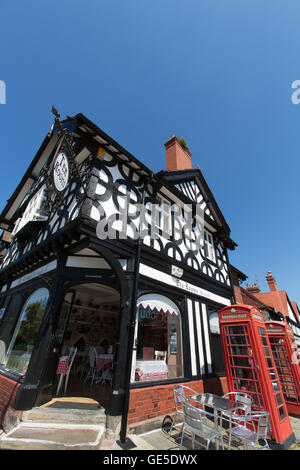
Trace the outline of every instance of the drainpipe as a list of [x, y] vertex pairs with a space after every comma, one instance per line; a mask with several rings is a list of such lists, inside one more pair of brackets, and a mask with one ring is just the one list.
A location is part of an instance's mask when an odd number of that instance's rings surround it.
[[140, 262], [141, 258], [142, 242], [142, 224], [144, 217], [144, 207], [146, 191], [146, 188], [144, 187], [142, 195], [142, 199], [140, 219], [139, 234], [137, 249], [135, 268], [133, 290], [131, 308], [130, 322], [128, 326], [129, 330], [128, 350], [127, 359], [126, 381], [125, 385], [125, 389], [124, 406], [123, 410], [120, 434], [120, 440], [123, 444], [126, 440], [127, 424], [129, 406], [130, 384], [131, 379], [132, 357], [133, 348], [134, 342], [134, 337], [136, 318], [136, 308], [138, 296], [139, 274]]

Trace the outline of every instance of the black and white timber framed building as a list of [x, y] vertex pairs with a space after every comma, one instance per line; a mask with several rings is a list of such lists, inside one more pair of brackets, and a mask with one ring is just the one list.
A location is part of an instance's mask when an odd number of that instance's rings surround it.
[[[71, 141], [70, 166], [66, 180], [61, 180], [61, 193], [50, 189], [49, 178], [62, 136], [62, 131], [56, 120], [21, 181], [0, 215], [0, 227], [6, 232], [12, 232], [11, 242], [2, 245], [0, 277], [0, 339], [3, 345], [0, 360], [0, 379], [13, 384], [9, 406], [13, 410], [27, 410], [44, 403], [54, 397], [57, 365], [64, 346], [92, 344], [113, 350], [113, 373], [107, 413], [113, 416], [125, 416], [128, 410], [129, 390], [179, 382], [203, 381], [225, 375], [215, 313], [221, 308], [234, 302], [234, 294], [230, 274], [227, 250], [237, 246], [230, 237], [230, 229], [199, 168], [179, 169], [154, 173], [82, 114], [61, 121], [63, 131]], [[141, 203], [147, 212], [151, 204], [160, 204], [176, 205], [182, 213], [178, 229], [182, 236], [176, 240], [173, 221], [167, 226], [159, 222], [156, 240], [150, 237], [150, 224], [145, 213], [141, 227], [141, 214], [134, 210], [134, 205]], [[99, 238], [99, 222], [104, 232], [113, 225], [117, 233], [121, 226], [124, 194], [130, 196], [126, 217], [128, 229], [126, 238]], [[156, 353], [167, 367], [155, 375], [143, 370], [143, 361], [156, 360]], [[183, 209], [185, 205], [191, 206], [193, 225], [188, 241], [185, 237]], [[199, 229], [195, 216], [196, 205], [202, 209], [204, 230]], [[131, 236], [131, 227], [144, 231], [142, 241]], [[89, 315], [94, 321], [86, 331], [83, 326], [89, 308]], [[37, 321], [27, 329], [31, 309]], [[201, 238], [201, 246], [192, 247]]]

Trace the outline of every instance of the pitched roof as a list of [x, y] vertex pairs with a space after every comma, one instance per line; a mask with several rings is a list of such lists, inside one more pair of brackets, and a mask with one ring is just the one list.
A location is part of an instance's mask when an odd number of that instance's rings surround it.
[[[208, 186], [200, 169], [176, 171], [162, 171], [155, 174], [145, 165], [114, 140], [82, 113], [79, 113], [72, 117], [68, 117], [62, 121], [63, 126], [76, 134], [80, 133], [80, 137], [92, 139], [98, 146], [102, 146], [138, 171], [146, 177], [154, 179], [172, 187], [172, 191], [176, 192], [184, 199], [184, 195], [178, 191], [174, 185], [175, 181], [183, 181], [195, 178], [200, 185], [205, 196], [210, 210], [214, 215], [219, 233], [219, 238], [224, 241], [225, 245], [230, 249], [234, 249], [237, 244], [229, 237], [230, 229], [213, 195]], [[17, 209], [32, 186], [37, 179], [42, 168], [55, 145], [55, 136], [52, 132], [55, 127], [54, 125], [48, 133], [16, 189], [9, 199], [0, 216], [0, 229], [6, 230], [13, 226], [15, 222]]]
[[288, 317], [287, 296], [286, 291], [271, 291], [273, 292], [257, 293], [254, 294], [259, 300], [281, 312]]
[[268, 309], [271, 307], [257, 298], [256, 296], [249, 292], [244, 288], [240, 286], [234, 286], [234, 290], [237, 303], [252, 305], [260, 309], [263, 308]]
[[188, 182], [195, 182], [200, 192], [202, 197], [206, 204], [207, 212], [212, 215], [208, 219], [210, 224], [216, 227], [219, 231], [219, 235], [229, 249], [234, 249], [237, 245], [230, 237], [230, 228], [211, 191], [198, 165], [195, 169], [180, 170], [174, 171], [159, 171], [156, 175], [160, 180], [171, 186], [173, 190], [179, 194], [181, 193], [181, 198], [185, 199], [186, 203], [197, 202], [196, 199], [190, 198], [188, 196], [188, 191], [184, 192], [180, 191], [179, 187]]

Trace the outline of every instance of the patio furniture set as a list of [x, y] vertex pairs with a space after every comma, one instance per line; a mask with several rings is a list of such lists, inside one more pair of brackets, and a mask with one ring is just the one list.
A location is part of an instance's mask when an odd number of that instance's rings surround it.
[[[216, 441], [216, 450], [219, 450], [221, 444], [224, 450], [224, 432], [228, 437], [228, 449], [231, 449], [233, 437], [242, 441], [244, 445], [244, 450], [248, 448], [249, 443], [254, 450], [270, 449], [267, 439], [269, 428], [269, 413], [265, 411], [257, 411], [252, 409], [252, 400], [251, 396], [243, 392], [230, 392], [222, 396], [220, 396], [210, 393], [199, 394], [190, 388], [181, 384], [173, 386], [176, 411], [170, 430], [170, 435], [175, 424], [175, 419], [178, 414], [183, 415], [183, 422], [181, 432], [181, 436], [179, 449], [182, 449], [184, 437], [191, 439], [193, 450], [195, 442], [208, 450], [211, 442]], [[201, 438], [205, 443], [196, 440], [196, 436]], [[225, 421], [227, 424], [226, 429], [224, 425]], [[208, 407], [211, 411], [206, 411]]]

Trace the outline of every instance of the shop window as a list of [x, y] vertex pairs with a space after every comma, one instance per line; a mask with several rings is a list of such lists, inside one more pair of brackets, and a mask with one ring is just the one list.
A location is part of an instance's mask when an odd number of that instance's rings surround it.
[[7, 352], [4, 365], [5, 368], [11, 370], [24, 374], [26, 373], [33, 349], [45, 311], [49, 295], [49, 290], [45, 288], [41, 288], [36, 291], [28, 298], [23, 307], [13, 332], [12, 337]]
[[0, 324], [0, 365], [4, 366], [6, 354], [11, 340], [18, 317], [22, 304], [22, 295], [15, 295], [12, 299], [8, 296], [1, 305], [2, 317]]
[[139, 382], [161, 380], [178, 377], [182, 377], [183, 373], [182, 360], [181, 319], [180, 313], [176, 305], [168, 299], [158, 295], [153, 297], [144, 296], [144, 299], [138, 302], [135, 341], [135, 347], [133, 355], [132, 373], [131, 382]]
[[46, 212], [45, 204], [46, 198], [46, 187], [42, 186], [35, 195], [31, 197], [23, 214], [17, 221], [13, 231], [13, 235], [16, 235], [28, 222], [32, 221], [36, 221], [45, 220], [48, 218]]

